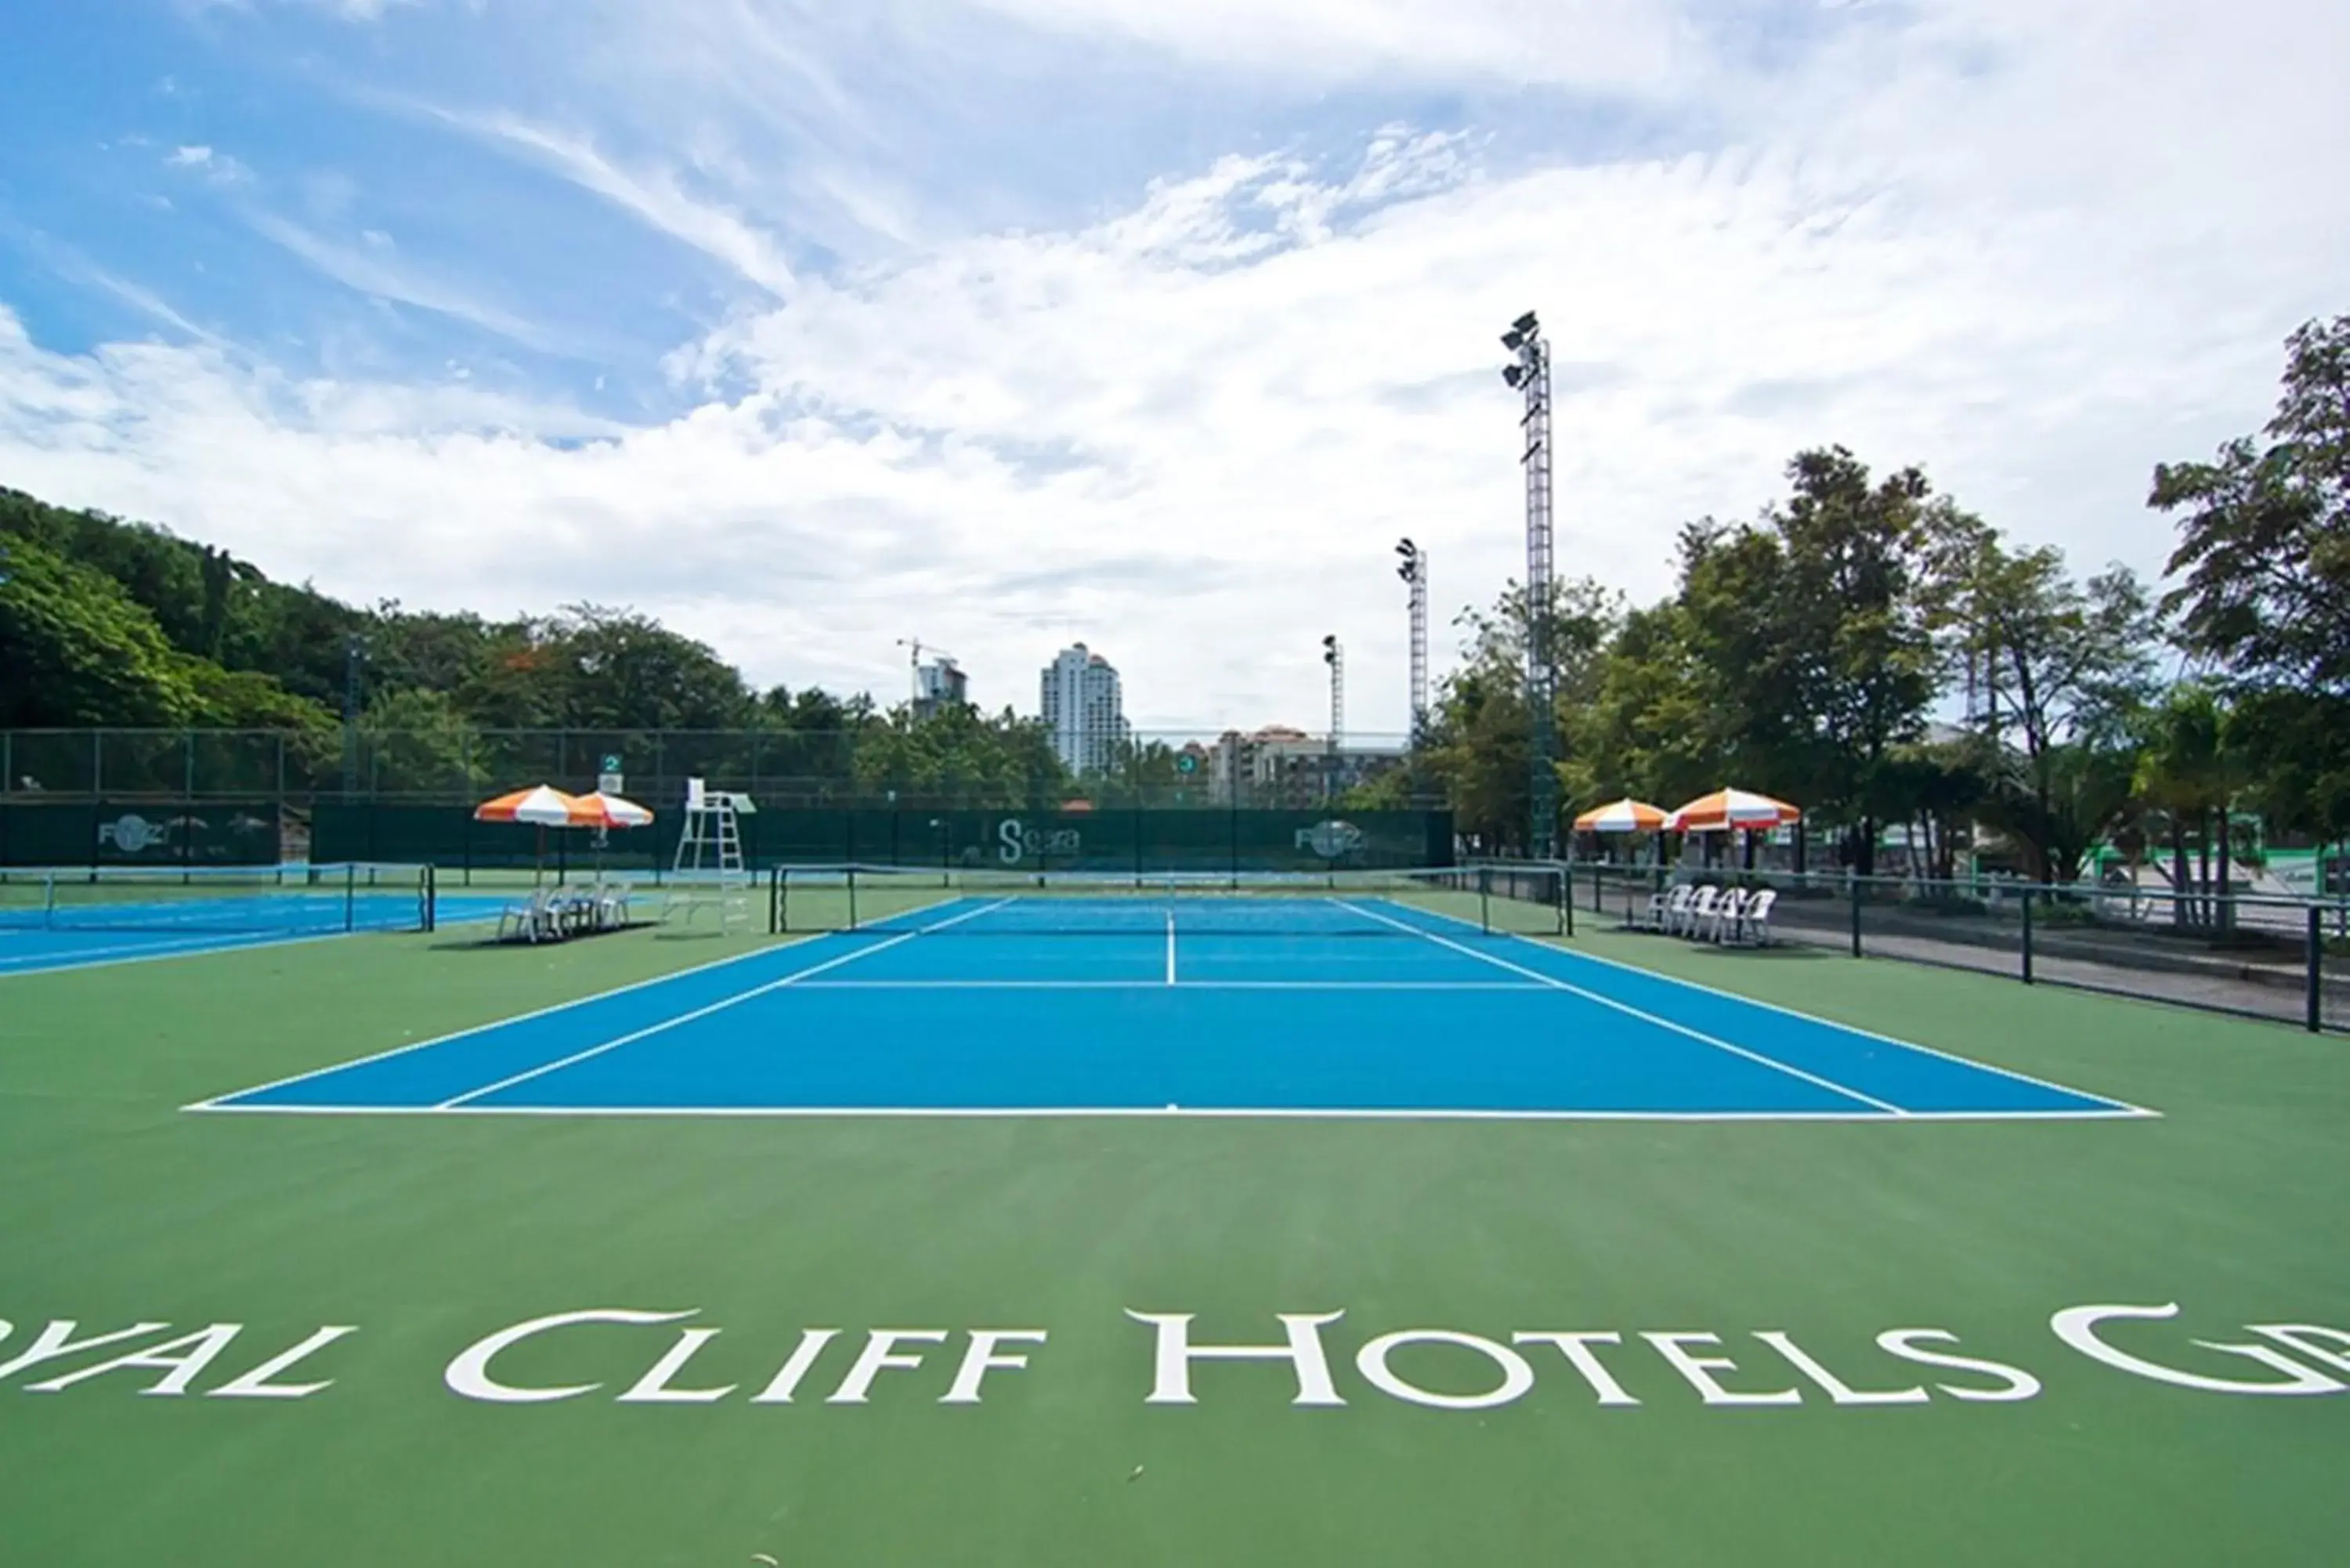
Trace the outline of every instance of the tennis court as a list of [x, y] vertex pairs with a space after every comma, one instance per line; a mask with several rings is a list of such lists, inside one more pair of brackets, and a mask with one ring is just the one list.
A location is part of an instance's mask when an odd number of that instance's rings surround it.
[[461, 921], [494, 918], [502, 900], [492, 895], [437, 896], [430, 867], [342, 863], [260, 867], [165, 866], [0, 868], [0, 977], [169, 958], [355, 934], [432, 929], [440, 919]]
[[[1821, 1564], [2327, 1561], [2347, 1521], [2335, 1478], [2350, 1396], [2341, 1161], [2350, 1089], [2338, 1040], [2297, 1030], [1798, 945], [1744, 950], [1606, 929], [1499, 872], [1130, 878], [794, 868], [733, 913], [575, 940], [499, 947], [459, 912], [503, 904], [516, 887], [443, 875], [428, 929], [369, 931], [351, 873], [348, 932], [307, 869], [169, 893], [116, 877], [110, 933], [63, 920], [89, 882], [6, 941], [216, 942], [216, 948], [0, 981], [0, 1505], [15, 1562], [185, 1564], [1096, 1563]], [[245, 932], [200, 929], [202, 894], [245, 905]]]
[[[2133, 1116], [2151, 1114], [2137, 1106], [1523, 938], [1494, 921], [1475, 891], [1389, 877], [1356, 887], [1035, 885], [933, 898], [856, 926], [200, 1103], [207, 1110], [643, 1115], [1163, 1115], [1761, 1119]], [[921, 897], [911, 877], [866, 899]]]

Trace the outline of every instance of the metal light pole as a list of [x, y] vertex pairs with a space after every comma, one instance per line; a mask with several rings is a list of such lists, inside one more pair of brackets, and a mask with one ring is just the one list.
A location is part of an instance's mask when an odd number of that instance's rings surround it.
[[1421, 746], [1428, 716], [1428, 604], [1429, 555], [1407, 536], [1397, 545], [1399, 576], [1409, 587], [1409, 721], [1410, 746], [1415, 752]]
[[1534, 311], [1518, 317], [1500, 340], [1518, 358], [1502, 371], [1508, 384], [1523, 392], [1524, 447], [1520, 459], [1525, 483], [1527, 570], [1527, 697], [1530, 711], [1530, 812], [1529, 857], [1547, 860], [1556, 853], [1557, 793], [1552, 618], [1554, 590], [1550, 355]]
[[1329, 727], [1326, 743], [1325, 797], [1326, 803], [1336, 795], [1341, 742], [1344, 727], [1344, 660], [1343, 647], [1334, 633], [1323, 638], [1324, 659], [1329, 670], [1330, 704]]
[[367, 649], [367, 640], [363, 635], [353, 631], [346, 636], [346, 681], [343, 702], [344, 796], [347, 801], [357, 794], [359, 764], [358, 724], [360, 708], [361, 666]]

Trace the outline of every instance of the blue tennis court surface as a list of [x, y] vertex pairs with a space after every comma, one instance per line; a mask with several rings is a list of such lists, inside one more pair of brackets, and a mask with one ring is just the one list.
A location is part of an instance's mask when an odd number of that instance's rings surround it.
[[1071, 901], [962, 898], [861, 929], [780, 946], [211, 1101], [191, 1108], [288, 1112], [756, 1115], [1142, 1114], [1862, 1118], [2144, 1116], [2137, 1108], [1532, 940], [1488, 933], [1423, 909], [1371, 900], [1257, 900], [1245, 913], [1263, 932], [1224, 925], [1224, 911], [1130, 900], [1073, 909]]
[[[187, 957], [361, 932], [412, 929], [419, 919], [413, 891], [368, 890], [352, 896], [329, 888], [204, 898], [200, 887], [193, 897], [48, 909], [0, 906], [0, 978], [141, 961]], [[438, 901], [439, 919], [444, 925], [494, 919], [505, 899], [495, 895], [442, 895]]]

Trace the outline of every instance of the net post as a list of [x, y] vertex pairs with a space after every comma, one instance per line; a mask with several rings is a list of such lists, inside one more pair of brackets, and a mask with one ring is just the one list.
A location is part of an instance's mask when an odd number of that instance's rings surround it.
[[437, 877], [433, 863], [428, 861], [423, 864], [419, 888], [420, 922], [421, 930], [429, 934], [437, 929]]
[[1492, 872], [1490, 865], [1479, 867], [1480, 933], [1490, 934], [1492, 928], [1490, 915], [1490, 904]]
[[[1571, 937], [1575, 934], [1575, 921], [1573, 862], [1563, 862], [1559, 874], [1561, 880], [1557, 890], [1559, 909], [1554, 922], [1562, 934]], [[1596, 888], [1596, 875], [1593, 882]]]
[[1850, 908], [1850, 955], [1856, 959], [1863, 956], [1861, 892], [1857, 876], [1848, 871], [1846, 876], [1847, 892]]
[[2323, 911], [2319, 905], [2313, 903], [2307, 910], [2305, 1021], [2308, 1033], [2318, 1033], [2323, 1032], [2323, 974], [2324, 943]]
[[2028, 886], [2023, 895], [2021, 928], [2021, 980], [2027, 985], [2033, 983], [2033, 945], [2034, 890]]
[[854, 930], [858, 926], [857, 896], [857, 871], [852, 864], [846, 871], [847, 918], [847, 929]]
[[357, 866], [346, 864], [344, 879], [344, 929], [347, 934], [356, 929]]
[[57, 899], [56, 874], [53, 870], [42, 875], [43, 893], [43, 924], [45, 929], [54, 929]]
[[768, 877], [768, 932], [771, 936], [781, 934], [783, 929], [782, 903], [785, 869], [779, 865], [769, 868]]

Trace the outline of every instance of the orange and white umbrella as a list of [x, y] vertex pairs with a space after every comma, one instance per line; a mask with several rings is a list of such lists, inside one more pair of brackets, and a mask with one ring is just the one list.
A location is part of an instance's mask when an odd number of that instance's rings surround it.
[[1684, 804], [1671, 814], [1665, 825], [1671, 831], [1703, 833], [1737, 829], [1760, 829], [1800, 821], [1803, 814], [1798, 807], [1765, 795], [1727, 787]]
[[1627, 797], [1585, 812], [1574, 819], [1575, 831], [1610, 834], [1623, 834], [1658, 831], [1664, 826], [1669, 815], [1657, 806]]
[[619, 795], [598, 791], [577, 798], [578, 804], [590, 810], [592, 826], [608, 828], [632, 828], [650, 825], [655, 815], [650, 809]]
[[473, 814], [475, 820], [529, 824], [540, 826], [596, 826], [602, 819], [580, 799], [544, 784], [498, 796], [477, 806]]

